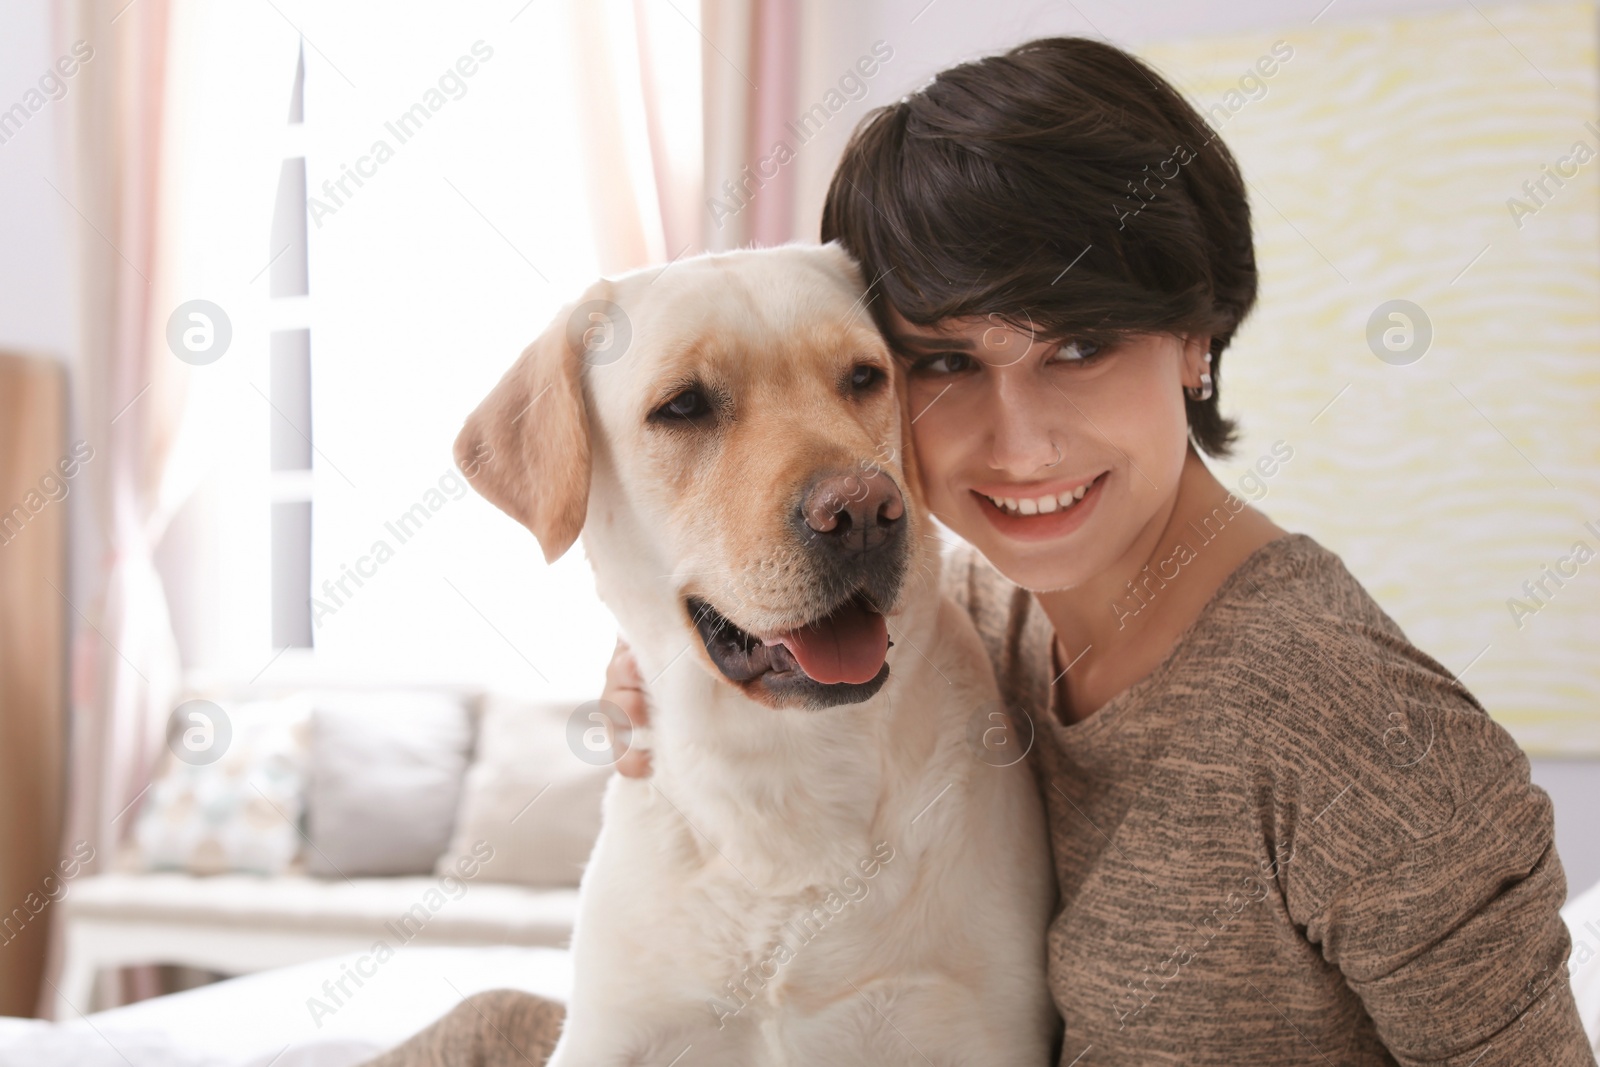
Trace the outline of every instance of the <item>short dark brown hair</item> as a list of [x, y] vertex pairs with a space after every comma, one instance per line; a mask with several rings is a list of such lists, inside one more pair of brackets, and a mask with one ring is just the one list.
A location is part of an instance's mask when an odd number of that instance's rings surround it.
[[887, 335], [886, 301], [910, 322], [925, 326], [950, 317], [993, 315], [1015, 328], [1052, 340], [1082, 339], [1106, 344], [1135, 331], [1209, 334], [1216, 394], [1201, 403], [1185, 397], [1191, 437], [1208, 455], [1227, 456], [1237, 427], [1219, 413], [1221, 356], [1257, 298], [1257, 273], [1245, 185], [1233, 155], [1193, 107], [1151, 67], [1116, 46], [1080, 37], [1038, 39], [997, 55], [949, 68], [919, 90], [866, 116], [855, 131], [829, 186], [821, 221], [821, 240], [838, 240], [860, 263], [874, 294], [873, 314]]

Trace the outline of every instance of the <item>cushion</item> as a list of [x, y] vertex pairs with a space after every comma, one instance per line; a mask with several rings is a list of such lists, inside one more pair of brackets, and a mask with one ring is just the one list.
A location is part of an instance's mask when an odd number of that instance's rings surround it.
[[167, 752], [144, 801], [135, 827], [132, 866], [150, 870], [177, 869], [197, 875], [235, 871], [271, 875], [286, 872], [299, 854], [308, 706], [302, 699], [268, 701], [188, 701], [176, 708], [169, 722]]
[[454, 834], [436, 869], [442, 874], [463, 857], [493, 852], [484, 862], [482, 878], [534, 886], [576, 886], [599, 832], [602, 795], [613, 773], [609, 766], [582, 761], [568, 746], [570, 705], [534, 702], [502, 694], [490, 694], [485, 700], [480, 722], [476, 758], [467, 774]]
[[449, 842], [463, 776], [470, 757], [473, 730], [469, 711], [458, 696], [412, 691], [318, 695], [310, 718], [310, 778], [307, 793], [307, 870], [316, 875], [342, 877], [430, 873]]

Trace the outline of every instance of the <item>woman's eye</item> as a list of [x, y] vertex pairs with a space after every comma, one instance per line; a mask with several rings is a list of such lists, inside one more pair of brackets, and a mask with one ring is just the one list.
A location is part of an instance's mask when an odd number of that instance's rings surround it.
[[958, 373], [968, 368], [972, 358], [968, 354], [960, 352], [945, 352], [919, 359], [912, 366], [913, 372], [933, 375]]
[[711, 407], [702, 393], [693, 388], [682, 392], [664, 404], [653, 413], [653, 417], [660, 419], [682, 421], [695, 420], [711, 414]]
[[1094, 342], [1086, 341], [1074, 341], [1062, 345], [1057, 354], [1061, 362], [1071, 364], [1081, 365], [1090, 363], [1097, 359], [1102, 351], [1102, 346]]
[[851, 387], [858, 391], [865, 390], [874, 386], [884, 379], [884, 372], [878, 366], [871, 364], [858, 364], [853, 368], [850, 381]]

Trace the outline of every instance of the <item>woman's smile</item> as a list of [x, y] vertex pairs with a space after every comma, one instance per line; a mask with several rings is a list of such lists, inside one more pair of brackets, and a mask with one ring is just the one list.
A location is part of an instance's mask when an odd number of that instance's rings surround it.
[[1010, 486], [991, 484], [973, 488], [969, 493], [981, 513], [1000, 535], [1023, 541], [1041, 541], [1057, 539], [1073, 533], [1087, 522], [1103, 492], [1111, 471], [1104, 471], [1088, 479], [1068, 479], [1036, 486]]

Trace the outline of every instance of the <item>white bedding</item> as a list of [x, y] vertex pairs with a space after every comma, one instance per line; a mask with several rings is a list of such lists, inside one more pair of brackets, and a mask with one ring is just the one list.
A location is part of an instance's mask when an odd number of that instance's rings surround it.
[[[322, 983], [336, 981], [363, 958], [356, 954], [256, 974], [58, 1024], [0, 1017], [0, 1067], [351, 1067], [409, 1037], [455, 1006], [463, 996], [492, 988], [517, 988], [565, 1001], [571, 986], [571, 959], [567, 952], [543, 947], [445, 948], [405, 947], [381, 965], [368, 958], [362, 967], [375, 973], [358, 988], [346, 978], [351, 995], [335, 1005]], [[1562, 909], [1572, 935], [1571, 982], [1587, 1030], [1600, 1051], [1600, 888], [1598, 884]], [[317, 998], [333, 1012], [314, 1020], [310, 998]]]
[[1562, 915], [1569, 928], [1572, 944], [1568, 967], [1575, 999], [1588, 1037], [1594, 1050], [1600, 1055], [1600, 882], [1573, 899], [1562, 910]]
[[[455, 1006], [466, 995], [493, 988], [516, 988], [565, 1001], [571, 985], [570, 958], [567, 952], [543, 947], [448, 948], [415, 946], [403, 948], [383, 963], [359, 953], [255, 974], [57, 1024], [0, 1017], [0, 1067], [351, 1067], [412, 1035]], [[349, 996], [323, 988], [344, 977]], [[358, 965], [370, 974], [359, 987], [350, 975]]]

